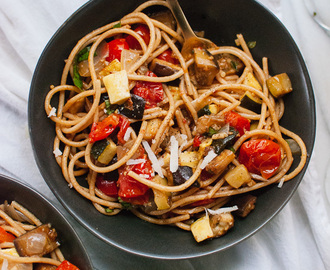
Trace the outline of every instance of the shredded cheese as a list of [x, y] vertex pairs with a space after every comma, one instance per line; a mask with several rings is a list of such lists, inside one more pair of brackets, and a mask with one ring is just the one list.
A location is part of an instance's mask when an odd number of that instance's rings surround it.
[[179, 160], [178, 162], [179, 157], [179, 153], [178, 142], [175, 137], [176, 136], [171, 136], [170, 141], [170, 170], [172, 173], [177, 171], [179, 164]]
[[150, 146], [147, 141], [142, 141], [142, 144], [144, 148], [147, 153], [150, 160], [152, 164], [152, 166], [155, 172], [158, 173], [159, 176], [163, 178], [164, 176], [162, 172], [161, 166], [156, 156], [152, 150]]
[[49, 119], [51, 116], [56, 116], [56, 108], [54, 107], [53, 106], [48, 116]]
[[283, 176], [279, 182], [277, 187], [279, 188], [283, 188], [282, 187], [284, 183], [284, 179]]
[[130, 127], [128, 127], [125, 133], [123, 139], [125, 140], [123, 141], [128, 141], [132, 132], [133, 132], [133, 129]]
[[62, 151], [58, 148], [56, 148], [53, 152], [53, 154], [56, 156], [54, 157], [58, 157], [62, 155]]
[[207, 210], [206, 212], [212, 215], [216, 215], [224, 213], [233, 212], [231, 211], [235, 211], [239, 208], [236, 205], [231, 207], [226, 207], [220, 208], [216, 210], [209, 209], [205, 209]]
[[143, 163], [145, 163], [146, 160], [144, 159], [130, 159], [125, 163], [128, 165], [135, 165]]
[[212, 150], [210, 150], [203, 160], [201, 164], [200, 168], [203, 169], [218, 155]]

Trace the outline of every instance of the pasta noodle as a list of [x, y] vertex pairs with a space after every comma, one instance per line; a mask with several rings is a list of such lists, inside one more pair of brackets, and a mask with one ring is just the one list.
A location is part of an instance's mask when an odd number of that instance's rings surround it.
[[[268, 69], [268, 59], [264, 56], [261, 68], [253, 58], [252, 53], [242, 34], [237, 35], [236, 45], [242, 48], [229, 46], [216, 47], [207, 49], [193, 47], [194, 57], [188, 58], [179, 52], [184, 40], [167, 11], [161, 20], [154, 14], [144, 15], [145, 9], [155, 5], [167, 6], [166, 1], [147, 1], [122, 19], [95, 30], [79, 40], [66, 60], [60, 85], [52, 86], [45, 100], [45, 111], [56, 126], [56, 135], [54, 143], [54, 153], [62, 152], [56, 159], [68, 184], [84, 197], [90, 200], [98, 211], [105, 215], [114, 215], [127, 208], [139, 218], [155, 224], [172, 224], [185, 230], [190, 230], [194, 222], [205, 215], [205, 208], [216, 210], [225, 205], [231, 205], [233, 196], [247, 193], [275, 183], [285, 182], [295, 177], [303, 168], [307, 159], [306, 147], [298, 135], [280, 126], [279, 122], [284, 113], [284, 103], [282, 97], [274, 97], [269, 89], [271, 76]], [[252, 144], [258, 142], [267, 144], [266, 152], [275, 144], [278, 151], [270, 154], [258, 165], [245, 161], [241, 154], [248, 142]], [[289, 173], [293, 160], [293, 155], [286, 138], [292, 138], [301, 149], [299, 165]], [[199, 65], [198, 48], [206, 62], [215, 64], [217, 70], [209, 84], [204, 82], [210, 75], [209, 66]], [[142, 96], [144, 110], [141, 115], [127, 114], [127, 110], [136, 110], [133, 98], [141, 101]], [[230, 176], [242, 169], [246, 179], [238, 184], [239, 175]], [[60, 96], [55, 115], [52, 102], [54, 96]], [[173, 172], [169, 164], [175, 159], [179, 160], [178, 168]], [[231, 138], [231, 142], [219, 150], [219, 143], [223, 143]], [[246, 100], [256, 106], [257, 110], [246, 105]], [[174, 149], [170, 142], [178, 142], [178, 149]], [[145, 148], [146, 144], [150, 145], [151, 153]], [[76, 178], [85, 175], [85, 181]], [[211, 160], [210, 153], [216, 151]], [[78, 60], [87, 52], [83, 60]], [[104, 147], [99, 148], [102, 142]]]

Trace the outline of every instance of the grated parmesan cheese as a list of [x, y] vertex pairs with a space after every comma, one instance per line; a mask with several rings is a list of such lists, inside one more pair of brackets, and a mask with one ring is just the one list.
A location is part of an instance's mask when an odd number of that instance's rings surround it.
[[238, 210], [238, 208], [236, 205], [231, 207], [226, 207], [220, 208], [216, 210], [208, 209], [206, 209], [209, 214], [214, 215], [225, 213], [226, 213]]
[[71, 190], [73, 188], [73, 184], [72, 183], [68, 183], [68, 186]]
[[203, 169], [218, 155], [212, 150], [210, 150], [203, 160], [201, 165], [200, 168]]
[[284, 179], [283, 176], [279, 182], [277, 187], [279, 188], [283, 188], [282, 187], [284, 183]]
[[144, 148], [147, 153], [150, 160], [152, 164], [152, 166], [155, 172], [158, 173], [159, 176], [163, 178], [164, 176], [162, 172], [162, 170], [159, 162], [155, 154], [154, 154], [147, 141], [142, 141], [142, 144]]
[[53, 154], [56, 156], [54, 157], [58, 157], [62, 155], [62, 151], [58, 148], [56, 148], [53, 152]]
[[146, 160], [144, 159], [130, 159], [125, 163], [128, 165], [135, 165], [143, 163], [145, 163]]
[[178, 169], [179, 163], [178, 158], [179, 160], [179, 153], [178, 142], [174, 136], [171, 136], [170, 141], [170, 170], [172, 173], [177, 171]]
[[133, 129], [130, 127], [128, 127], [124, 135], [123, 139], [126, 141], [128, 141], [132, 132], [133, 132]]
[[56, 108], [54, 107], [53, 106], [48, 116], [49, 119], [51, 116], [56, 116]]

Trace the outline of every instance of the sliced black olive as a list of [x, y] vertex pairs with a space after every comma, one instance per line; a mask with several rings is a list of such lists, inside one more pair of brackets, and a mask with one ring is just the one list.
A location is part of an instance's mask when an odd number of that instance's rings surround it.
[[212, 145], [216, 154], [220, 154], [224, 149], [229, 147], [233, 145], [234, 142], [236, 137], [239, 133], [238, 132], [235, 128], [231, 127], [229, 129], [230, 134], [226, 137], [222, 139], [219, 139], [213, 140]]
[[39, 256], [41, 257], [51, 252], [60, 245], [57, 241], [57, 234], [56, 230], [52, 228], [49, 224], [44, 224], [16, 238], [13, 242], [17, 251], [19, 255], [23, 257], [30, 256]]
[[145, 101], [142, 97], [132, 94], [130, 99], [129, 99], [123, 104], [118, 107], [118, 112], [132, 119], [142, 119], [144, 113], [145, 107]]
[[173, 181], [175, 185], [180, 185], [186, 182], [193, 174], [192, 168], [188, 166], [179, 166], [177, 171], [173, 173], [172, 172], [173, 177]]

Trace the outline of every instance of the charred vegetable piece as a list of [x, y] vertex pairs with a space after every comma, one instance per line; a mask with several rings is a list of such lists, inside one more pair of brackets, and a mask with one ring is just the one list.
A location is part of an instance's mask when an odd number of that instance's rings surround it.
[[51, 228], [50, 224], [44, 224], [20, 236], [13, 241], [16, 249], [19, 255], [23, 257], [30, 256], [40, 256], [40, 257], [49, 253], [59, 246], [59, 244], [57, 241], [57, 234], [55, 229]]
[[103, 140], [95, 142], [95, 143], [92, 148], [91, 153], [96, 160], [105, 165], [108, 165], [115, 155], [116, 155], [117, 151], [117, 147], [115, 143], [109, 138]]
[[235, 158], [235, 154], [230, 150], [226, 149], [219, 154], [221, 155], [216, 156], [205, 168], [206, 171], [213, 174], [221, 174], [234, 159]]
[[179, 157], [179, 165], [182, 166], [187, 166], [193, 168], [197, 168], [200, 158], [200, 154], [196, 151], [185, 151], [181, 153]]
[[261, 112], [261, 103], [262, 103], [260, 98], [248, 91], [242, 96], [241, 101], [240, 107], [241, 106], [245, 108], [254, 112], [259, 113]]
[[187, 166], [179, 166], [177, 171], [173, 173], [173, 180], [175, 184], [176, 185], [180, 185], [186, 182], [193, 174], [192, 168]]
[[217, 139], [212, 141], [212, 145], [214, 149], [215, 153], [220, 154], [224, 149], [229, 147], [232, 146], [238, 133], [238, 132], [235, 128], [231, 127], [229, 129], [230, 134], [226, 137], [222, 139]]
[[69, 262], [70, 261], [65, 260], [55, 269], [58, 270], [79, 270], [79, 268]]
[[162, 123], [162, 120], [158, 118], [153, 119], [149, 120], [147, 126], [146, 131], [143, 137], [144, 140], [148, 140], [149, 141], [153, 139], [155, 137], [158, 130]]
[[226, 77], [227, 76], [232, 75], [239, 74], [241, 73], [244, 67], [244, 65], [242, 61], [237, 57], [233, 55], [229, 54], [222, 54], [218, 57], [220, 58], [218, 62], [219, 62], [220, 71], [224, 72]]
[[207, 51], [206, 49], [200, 47], [198, 48], [194, 48], [193, 52], [194, 54], [194, 58], [195, 62], [194, 67], [195, 77], [198, 84], [201, 85], [206, 86], [211, 85], [216, 75], [219, 71], [219, 68], [217, 62], [212, 54]]
[[[166, 192], [155, 189], [153, 189], [154, 197], [154, 201], [157, 207], [157, 210], [164, 210], [170, 208], [170, 192]], [[166, 179], [161, 177], [158, 175], [156, 175], [153, 180], [155, 182], [162, 185], [167, 186], [167, 181]]]
[[137, 95], [131, 94], [131, 97], [123, 104], [118, 107], [118, 111], [122, 114], [129, 118], [134, 119], [142, 119], [144, 113], [145, 107], [146, 102], [145, 99]]
[[239, 208], [234, 212], [237, 216], [241, 217], [245, 217], [255, 208], [255, 204], [257, 199], [257, 197], [250, 194], [246, 194], [244, 195], [238, 196], [233, 199], [231, 203], [233, 205], [235, 205]]
[[246, 167], [242, 164], [239, 165], [233, 169], [228, 171], [224, 177], [224, 178], [230, 186], [235, 187], [233, 188], [238, 188], [244, 184], [249, 182], [251, 181], [251, 177]]
[[292, 87], [291, 81], [289, 77], [286, 73], [281, 73], [283, 74], [279, 74], [270, 78], [266, 81], [268, 88], [271, 93], [275, 98], [279, 98], [286, 94], [291, 92], [293, 90]]
[[156, 58], [151, 62], [150, 69], [150, 70], [160, 77], [168, 76], [172, 75], [180, 70], [180, 67], [176, 65], [166, 61]]
[[202, 117], [204, 115], [210, 115], [211, 113], [209, 106], [210, 105], [207, 105], [202, 108], [203, 109], [198, 110], [197, 115], [198, 113], [198, 117]]

